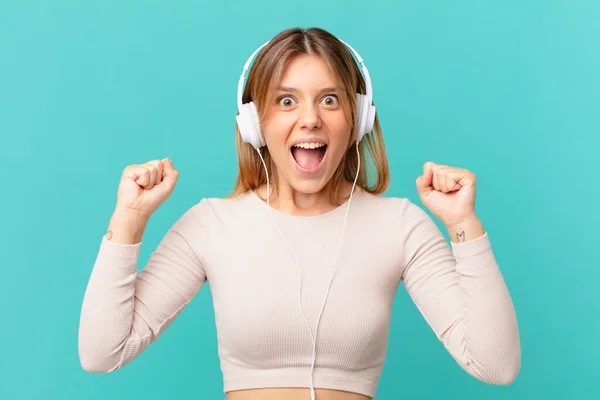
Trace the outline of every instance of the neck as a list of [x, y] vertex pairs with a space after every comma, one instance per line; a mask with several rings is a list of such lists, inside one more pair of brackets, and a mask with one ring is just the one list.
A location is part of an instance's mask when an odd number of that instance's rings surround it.
[[[269, 201], [270, 206], [281, 212], [293, 215], [304, 216], [309, 216], [322, 214], [330, 211], [339, 206], [339, 204], [334, 204], [331, 199], [331, 185], [328, 183], [323, 189], [316, 193], [303, 193], [286, 184], [279, 185], [276, 191], [270, 190], [271, 197]], [[347, 182], [343, 187], [342, 192], [343, 196], [349, 196], [353, 184]], [[263, 185], [256, 191], [261, 198], [266, 199], [266, 185]]]

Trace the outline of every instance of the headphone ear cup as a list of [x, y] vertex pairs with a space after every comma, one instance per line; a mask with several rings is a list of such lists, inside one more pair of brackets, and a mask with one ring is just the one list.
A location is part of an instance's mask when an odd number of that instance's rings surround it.
[[261, 131], [259, 118], [257, 109], [254, 102], [250, 102], [248, 105], [251, 113], [253, 130], [255, 139], [259, 147], [266, 146], [266, 143], [262, 135]]
[[361, 142], [360, 141], [366, 133], [367, 134], [372, 131], [374, 125], [374, 121], [376, 112], [375, 106], [369, 103], [368, 96], [358, 93], [356, 95], [356, 102], [357, 110], [356, 108], [357, 122], [357, 141]]
[[376, 115], [376, 108], [374, 105], [370, 104], [369, 106], [368, 104], [368, 109], [366, 117], [365, 134], [369, 133], [373, 130], [375, 117]]
[[243, 142], [251, 144], [254, 148], [258, 149], [261, 147], [266, 145], [262, 136], [260, 133], [260, 127], [258, 115], [255, 103], [251, 102], [249, 103], [243, 104], [242, 108], [236, 118], [238, 126]]
[[364, 112], [365, 97], [367, 96], [357, 93], [356, 96], [356, 129], [357, 135], [356, 139], [359, 143], [364, 134], [363, 126], [364, 116], [363, 114]]

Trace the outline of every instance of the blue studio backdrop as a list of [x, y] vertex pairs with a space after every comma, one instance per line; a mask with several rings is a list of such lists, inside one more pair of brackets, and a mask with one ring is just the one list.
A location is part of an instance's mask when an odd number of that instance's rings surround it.
[[600, 3], [596, 1], [423, 1], [409, 0], [265, 2], [134, 0], [118, 1], [1, 1], [0, 5], [0, 300], [2, 320], [0, 336], [0, 399], [30, 400], [223, 399], [222, 382], [209, 284], [205, 286], [163, 336], [128, 366], [112, 374], [87, 374], [78, 363], [77, 338], [80, 308], [87, 281], [115, 203], [120, 174], [126, 165], [170, 156], [181, 175], [172, 197], [153, 215], [144, 236], [138, 267], [142, 267], [175, 219], [203, 197], [222, 197], [231, 192], [238, 168], [234, 138], [237, 82], [244, 62], [255, 48], [287, 27], [323, 27], [349, 43], [362, 55], [370, 72], [391, 169], [391, 184], [385, 195], [407, 197], [420, 205], [414, 182], [426, 160], [466, 168], [478, 175], [477, 211], [488, 233], [517, 310], [522, 348], [522, 368], [514, 384], [498, 387], [479, 382], [459, 368], [432, 332], [401, 286], [395, 299], [387, 358], [378, 388], [378, 400], [415, 399], [599, 399], [600, 301], [597, 295], [600, 276], [598, 148], [600, 128]]

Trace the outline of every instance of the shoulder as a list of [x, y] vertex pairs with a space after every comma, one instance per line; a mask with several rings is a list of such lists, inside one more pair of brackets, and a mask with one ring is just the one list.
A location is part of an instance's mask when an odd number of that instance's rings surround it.
[[211, 230], [225, 222], [229, 224], [239, 219], [244, 213], [252, 202], [247, 194], [243, 194], [232, 198], [200, 197], [202, 198], [195, 200], [193, 204], [184, 209], [177, 218], [170, 229], [170, 232], [189, 240], [196, 240], [200, 237], [206, 237]]
[[214, 222], [219, 220], [225, 216], [231, 217], [246, 212], [251, 208], [256, 206], [257, 202], [252, 192], [247, 192], [233, 197], [227, 197], [223, 198], [215, 197], [202, 197], [198, 202], [193, 205], [185, 212], [184, 217], [195, 220], [203, 225], [207, 226]]
[[380, 215], [390, 217], [398, 218], [404, 221], [419, 220], [430, 217], [426, 211], [407, 197], [389, 196], [371, 194], [362, 190], [357, 198], [360, 207], [372, 215]]
[[[437, 236], [441, 233], [435, 221], [425, 209], [407, 197], [387, 196], [370, 194], [366, 192], [362, 192], [357, 198], [357, 208], [362, 217], [361, 221], [367, 221], [377, 227], [378, 231], [385, 232], [387, 234], [392, 233], [396, 240], [405, 241], [415, 238], [422, 240], [431, 235]], [[350, 207], [354, 207], [354, 202]]]

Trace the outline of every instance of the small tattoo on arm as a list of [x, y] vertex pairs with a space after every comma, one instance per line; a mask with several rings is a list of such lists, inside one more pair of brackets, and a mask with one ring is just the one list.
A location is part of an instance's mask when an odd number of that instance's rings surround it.
[[106, 234], [107, 241], [108, 239], [109, 241], [112, 237], [112, 231], [110, 230], [108, 230]]
[[457, 236], [457, 242], [461, 242], [461, 238], [462, 238], [462, 242], [465, 242], [466, 240], [465, 232], [463, 231], [461, 232], [456, 234]]

